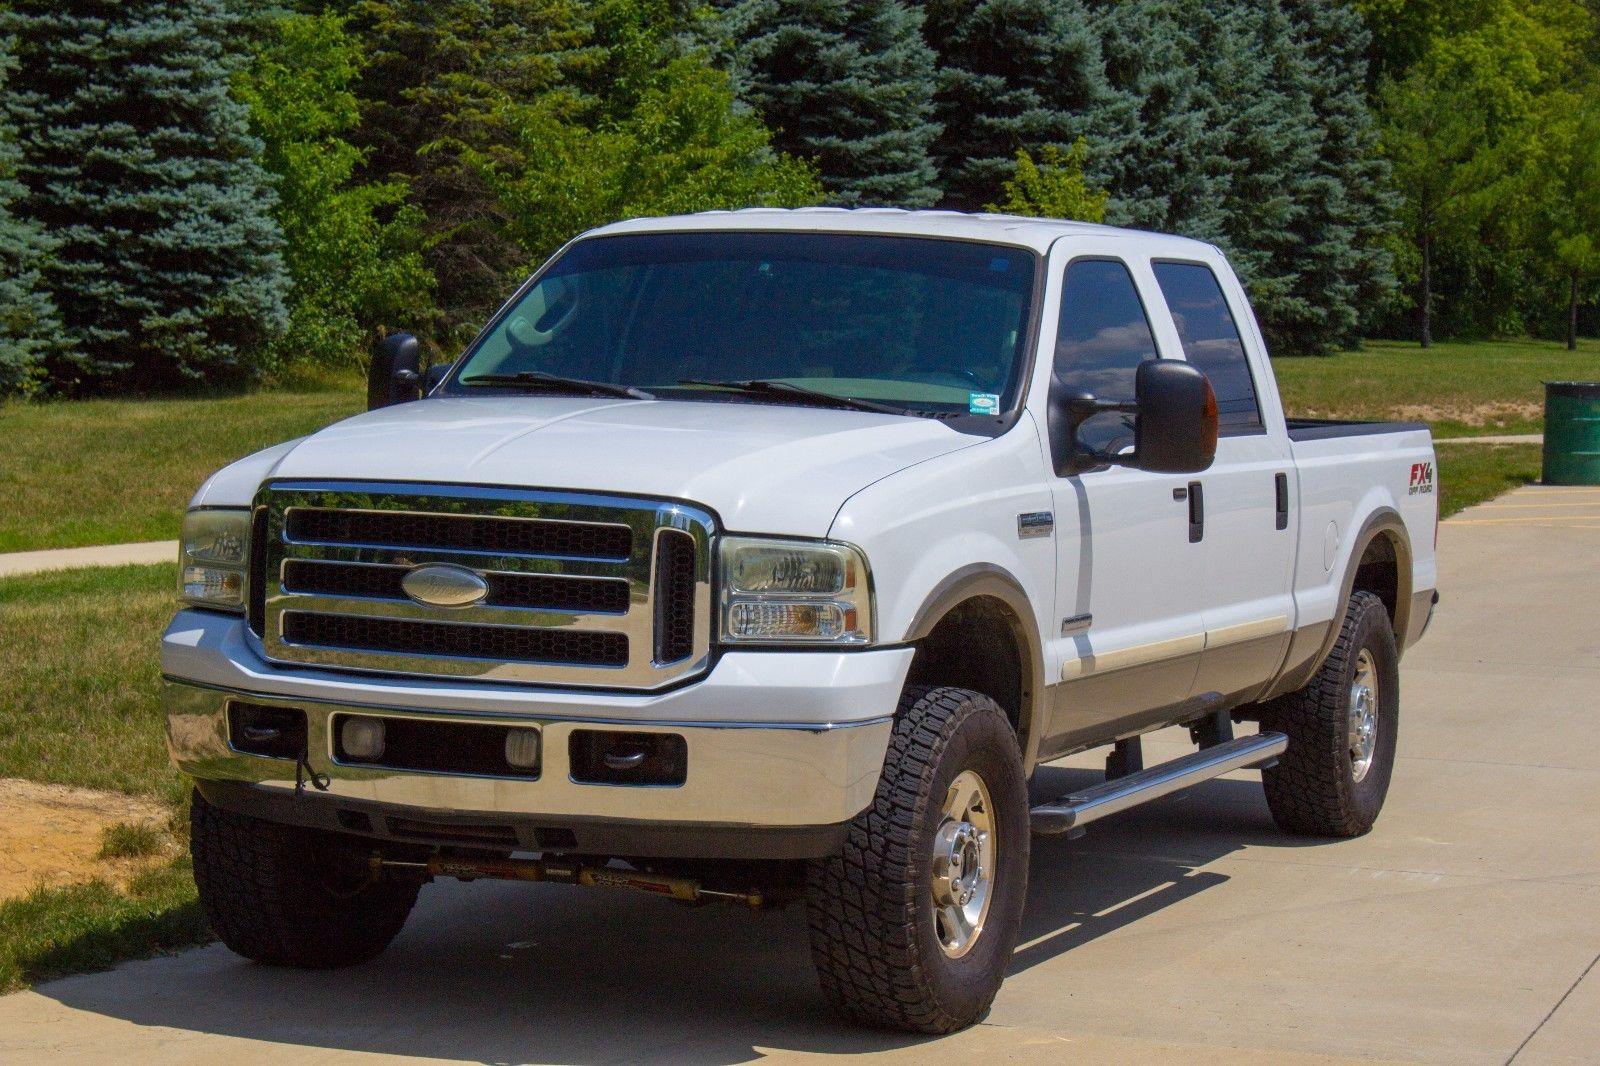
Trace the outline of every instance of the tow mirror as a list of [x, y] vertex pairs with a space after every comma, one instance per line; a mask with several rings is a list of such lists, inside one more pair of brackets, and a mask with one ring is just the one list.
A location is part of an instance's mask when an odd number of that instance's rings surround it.
[[448, 375], [452, 367], [452, 363], [440, 363], [429, 366], [424, 376], [424, 381], [422, 392], [424, 396], [430, 395]]
[[377, 340], [372, 347], [368, 375], [367, 405], [369, 410], [415, 400], [419, 397], [421, 380], [420, 346], [416, 336], [399, 331]]
[[[1147, 359], [1136, 368], [1135, 399], [1131, 402], [1100, 400], [1089, 394], [1071, 392], [1054, 378], [1049, 405], [1049, 430], [1057, 474], [1065, 476], [1103, 465], [1122, 465], [1159, 473], [1195, 473], [1208, 469], [1214, 459], [1218, 434], [1218, 414], [1215, 396], [1207, 377], [1192, 365], [1175, 360]], [[1113, 454], [1097, 451], [1078, 440], [1078, 429], [1090, 417], [1104, 411], [1133, 412], [1135, 445], [1131, 453]]]

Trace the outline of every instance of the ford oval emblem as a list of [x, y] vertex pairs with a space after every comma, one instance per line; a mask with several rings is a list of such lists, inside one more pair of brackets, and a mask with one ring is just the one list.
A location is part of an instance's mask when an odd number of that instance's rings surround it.
[[402, 588], [413, 601], [428, 606], [456, 608], [473, 606], [483, 600], [488, 592], [487, 582], [479, 575], [466, 568], [452, 565], [439, 564], [420, 566], [408, 572], [401, 581]]

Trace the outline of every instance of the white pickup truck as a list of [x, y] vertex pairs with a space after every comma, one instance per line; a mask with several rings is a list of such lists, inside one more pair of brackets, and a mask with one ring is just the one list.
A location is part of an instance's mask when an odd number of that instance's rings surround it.
[[[374, 353], [369, 412], [234, 463], [195, 495], [182, 533], [181, 608], [162, 639], [171, 753], [195, 784], [192, 844], [199, 898], [229, 948], [265, 963], [317, 967], [358, 963], [388, 946], [429, 879], [495, 877], [641, 890], [685, 901], [803, 902], [823, 991], [851, 1019], [917, 1031], [946, 1032], [976, 1021], [995, 997], [1019, 931], [1033, 833], [1077, 833], [1095, 819], [1222, 773], [1259, 765], [1272, 815], [1286, 831], [1327, 836], [1363, 834], [1380, 814], [1396, 754], [1400, 653], [1423, 634], [1436, 602], [1434, 452], [1422, 425], [1286, 421], [1261, 336], [1242, 288], [1218, 249], [1186, 239], [1074, 223], [940, 212], [746, 210], [624, 222], [576, 238], [524, 285], [455, 363], [422, 373], [413, 338], [393, 336]], [[1041, 763], [1106, 747], [1105, 782], [1030, 808], [1028, 783]], [[1141, 734], [1187, 724], [1198, 750], [1171, 763], [1143, 767]]]

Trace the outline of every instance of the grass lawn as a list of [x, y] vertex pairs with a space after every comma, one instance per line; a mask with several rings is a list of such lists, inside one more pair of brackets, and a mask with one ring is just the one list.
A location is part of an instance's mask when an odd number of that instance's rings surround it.
[[1439, 448], [1437, 459], [1437, 480], [1440, 487], [1440, 515], [1446, 517], [1516, 487], [1539, 481], [1542, 446], [1535, 444], [1460, 444]]
[[212, 936], [198, 904], [187, 855], [139, 875], [124, 891], [100, 880], [64, 888], [43, 888], [27, 896], [0, 903], [0, 996], [57, 976], [108, 968], [127, 960], [207, 942]]
[[175, 565], [74, 570], [0, 579], [0, 716], [0, 776], [152, 796], [177, 805], [186, 793], [181, 777], [167, 764], [160, 697], [159, 638], [175, 608]]
[[[158, 640], [174, 609], [175, 565], [67, 571], [0, 580], [0, 775], [155, 797], [174, 807], [172, 830], [181, 837], [186, 830], [186, 781], [167, 763], [157, 655]], [[101, 880], [62, 888], [46, 888], [0, 904], [0, 994], [61, 974], [107, 967], [119, 961], [200, 942], [211, 937], [197, 905], [185, 847], [179, 857], [147, 869], [122, 888]], [[160, 841], [133, 839], [131, 829], [108, 833], [102, 852], [112, 856], [160, 851]]]
[[1420, 420], [1431, 424], [1436, 436], [1531, 433], [1542, 431], [1543, 380], [1600, 380], [1600, 340], [1580, 340], [1578, 352], [1568, 352], [1561, 343], [1529, 340], [1437, 344], [1425, 351], [1411, 343], [1371, 341], [1365, 350], [1320, 358], [1285, 358], [1272, 361], [1287, 413], [1304, 417]]
[[5, 441], [5, 462], [0, 464], [0, 552], [177, 538], [184, 504], [207, 475], [234, 460], [269, 445], [303, 435], [362, 410], [365, 397], [354, 379], [308, 391], [266, 392], [211, 398], [144, 400], [104, 400], [0, 404], [0, 440]]

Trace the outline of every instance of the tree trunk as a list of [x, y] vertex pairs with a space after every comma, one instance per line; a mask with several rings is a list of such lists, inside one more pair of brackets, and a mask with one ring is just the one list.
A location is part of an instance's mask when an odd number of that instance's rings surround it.
[[1578, 291], [1578, 274], [1574, 271], [1569, 276], [1569, 296], [1567, 342], [1567, 349], [1574, 352], [1577, 347]]
[[1432, 287], [1431, 271], [1432, 267], [1431, 256], [1432, 247], [1431, 234], [1424, 233], [1421, 243], [1421, 288], [1419, 306], [1419, 322], [1420, 346], [1425, 349], [1430, 348], [1432, 341], [1431, 333]]

